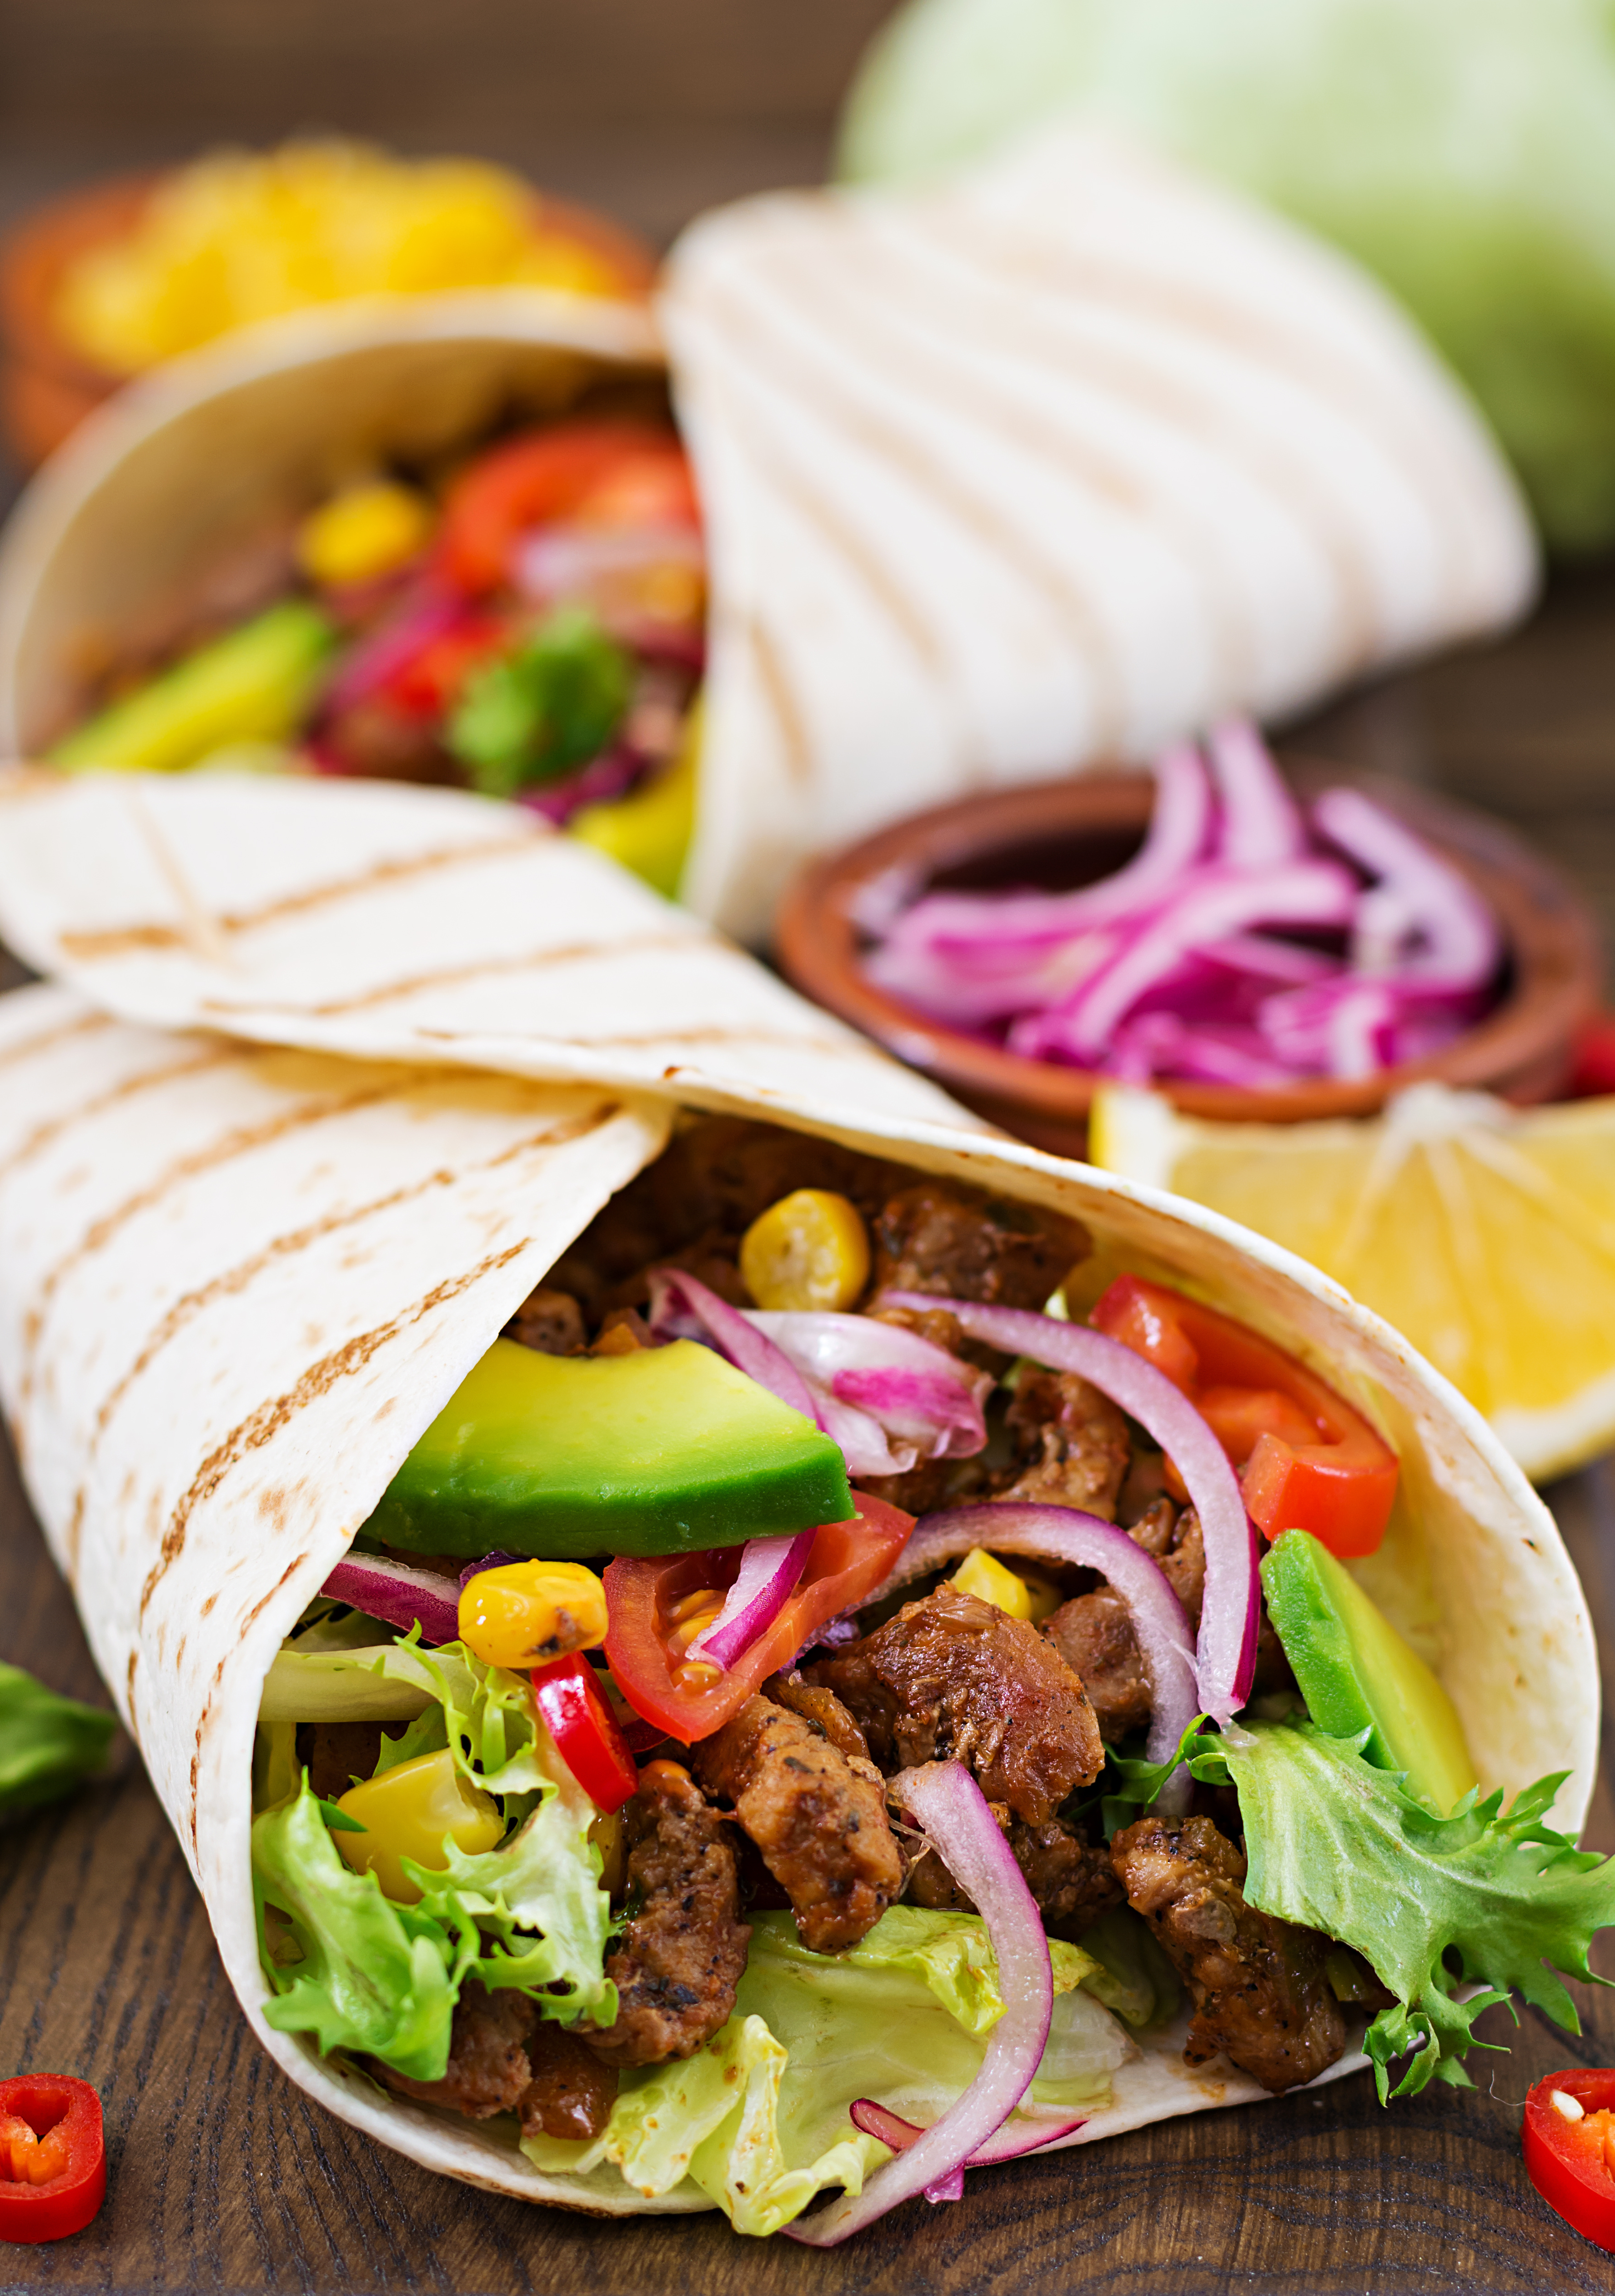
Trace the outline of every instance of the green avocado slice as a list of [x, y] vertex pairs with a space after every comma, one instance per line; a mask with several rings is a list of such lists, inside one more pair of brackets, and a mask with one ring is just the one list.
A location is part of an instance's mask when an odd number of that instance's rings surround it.
[[612, 1554], [659, 1555], [713, 1547], [848, 1518], [854, 1512], [840, 1447], [800, 1414], [707, 1348], [687, 1340], [619, 1356], [554, 1357], [502, 1339], [495, 1342], [406, 1457], [363, 1530], [381, 1541], [403, 1549], [474, 1557], [498, 1549], [555, 1560]]
[[1365, 1755], [1375, 1767], [1406, 1774], [1409, 1789], [1446, 1816], [1478, 1779], [1458, 1716], [1443, 1685], [1338, 1561], [1311, 1534], [1292, 1529], [1275, 1541], [1259, 1568], [1268, 1611], [1314, 1722], [1333, 1736], [1349, 1737], [1369, 1729]]

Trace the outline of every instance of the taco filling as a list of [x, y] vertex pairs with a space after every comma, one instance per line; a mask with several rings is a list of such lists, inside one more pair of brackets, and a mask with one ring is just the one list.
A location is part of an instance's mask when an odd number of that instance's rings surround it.
[[1575, 2028], [1555, 1967], [1585, 1978], [1589, 1939], [1615, 1913], [1607, 1872], [1545, 1822], [1558, 1780], [1483, 1800], [1452, 1700], [1353, 1575], [1398, 1505], [1396, 1455], [1344, 1395], [1244, 1322], [1097, 1254], [1077, 1223], [808, 1136], [734, 1118], [693, 1119], [566, 1251], [420, 1440], [270, 1669], [258, 1726], [252, 1852], [270, 2019], [417, 2106], [482, 2122], [544, 2170], [723, 2207], [738, 2230], [834, 2242], [907, 2197], [958, 2198], [964, 2169], [1183, 2108], [1127, 2105], [1149, 2062], [1237, 2099], [1305, 2085], [1366, 2050], [1382, 2097], [1465, 2076], [1476, 2010], [1515, 1992]]
[[700, 512], [688, 462], [664, 408], [641, 389], [623, 385], [577, 415], [498, 433], [450, 459], [387, 461], [346, 478], [225, 554], [191, 594], [152, 609], [150, 628], [129, 627], [85, 692], [77, 722], [45, 753], [63, 768], [275, 770], [451, 785], [521, 803], [597, 844], [671, 894], [693, 819], [697, 697], [705, 660], [705, 570]]

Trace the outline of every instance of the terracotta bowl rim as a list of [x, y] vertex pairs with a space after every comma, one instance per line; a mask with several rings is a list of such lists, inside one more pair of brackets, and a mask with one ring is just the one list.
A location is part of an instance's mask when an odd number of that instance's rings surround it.
[[[1118, 766], [971, 795], [914, 815], [811, 864], [790, 886], [779, 914], [775, 950], [783, 970], [799, 989], [1011, 1128], [1073, 1130], [1083, 1123], [1097, 1086], [1112, 1080], [1096, 1072], [1040, 1062], [982, 1044], [902, 1004], [865, 980], [857, 963], [859, 936], [847, 905], [859, 889], [894, 866], [917, 866], [924, 879], [1043, 835], [1144, 827], [1153, 778], [1145, 766]], [[1587, 905], [1559, 871], [1495, 817], [1414, 785], [1333, 764], [1306, 749], [1280, 744], [1276, 752], [1288, 777], [1304, 792], [1329, 783], [1351, 783], [1389, 808], [1460, 868], [1500, 918], [1510, 946], [1514, 978], [1496, 1008], [1439, 1054], [1357, 1082], [1316, 1079], [1267, 1091], [1164, 1080], [1152, 1087], [1185, 1113], [1225, 1120], [1275, 1122], [1373, 1113], [1393, 1095], [1422, 1079], [1495, 1090], [1522, 1103], [1549, 1097], [1568, 1077], [1576, 1036], [1597, 1008], [1602, 970], [1598, 934]]]

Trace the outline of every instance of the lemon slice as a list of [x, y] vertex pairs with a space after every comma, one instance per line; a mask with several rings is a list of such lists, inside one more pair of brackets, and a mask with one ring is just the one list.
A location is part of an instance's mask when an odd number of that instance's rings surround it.
[[1615, 1442], [1615, 1097], [1521, 1111], [1480, 1093], [1422, 1083], [1400, 1095], [1380, 1119], [1283, 1125], [1216, 1123], [1183, 1116], [1160, 1096], [1129, 1086], [1102, 1087], [1090, 1120], [1090, 1159], [1103, 1168], [1177, 1193], [1239, 1221], [1314, 1263], [1393, 1324], [1480, 1409], [1524, 1471], [1538, 1480], [1581, 1464]]

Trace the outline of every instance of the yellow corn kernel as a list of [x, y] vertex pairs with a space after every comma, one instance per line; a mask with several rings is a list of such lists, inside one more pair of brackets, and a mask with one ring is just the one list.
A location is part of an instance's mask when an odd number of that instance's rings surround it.
[[601, 1885], [611, 1896], [620, 1895], [626, 1882], [626, 1847], [620, 1812], [602, 1812], [589, 1826], [588, 1840], [600, 1852], [603, 1863]]
[[420, 492], [394, 481], [379, 481], [352, 488], [332, 497], [304, 520], [297, 536], [296, 555], [302, 570], [318, 586], [333, 588], [367, 582], [396, 570], [418, 555], [429, 538], [434, 520], [430, 507]]
[[606, 1597], [601, 1579], [585, 1567], [572, 1562], [534, 1561], [505, 1565], [476, 1573], [461, 1592], [457, 1610], [460, 1639], [482, 1662], [520, 1671], [603, 1643], [607, 1628]]
[[870, 1273], [870, 1254], [866, 1229], [858, 1210], [845, 1196], [827, 1190], [800, 1189], [778, 1201], [752, 1223], [742, 1242], [739, 1262], [742, 1277], [760, 1308], [840, 1312], [850, 1308], [864, 1290]]
[[1018, 1575], [1026, 1589], [1029, 1605], [1028, 1615], [1033, 1625], [1039, 1625], [1062, 1607], [1067, 1599], [1066, 1595], [1050, 1580], [1036, 1573]]
[[342, 1794], [336, 1806], [365, 1826], [365, 1832], [333, 1831], [332, 1837], [343, 1858], [356, 1872], [374, 1872], [385, 1896], [399, 1905], [417, 1904], [422, 1892], [402, 1870], [405, 1857], [430, 1871], [446, 1869], [445, 1840], [449, 1837], [467, 1855], [492, 1850], [501, 1838], [504, 1826], [496, 1801], [463, 1776], [447, 1750], [398, 1764]]
[[982, 1547], [974, 1547], [967, 1554], [950, 1581], [954, 1587], [996, 1606], [1012, 1617], [1029, 1620], [1034, 1616], [1032, 1590], [1027, 1583]]

